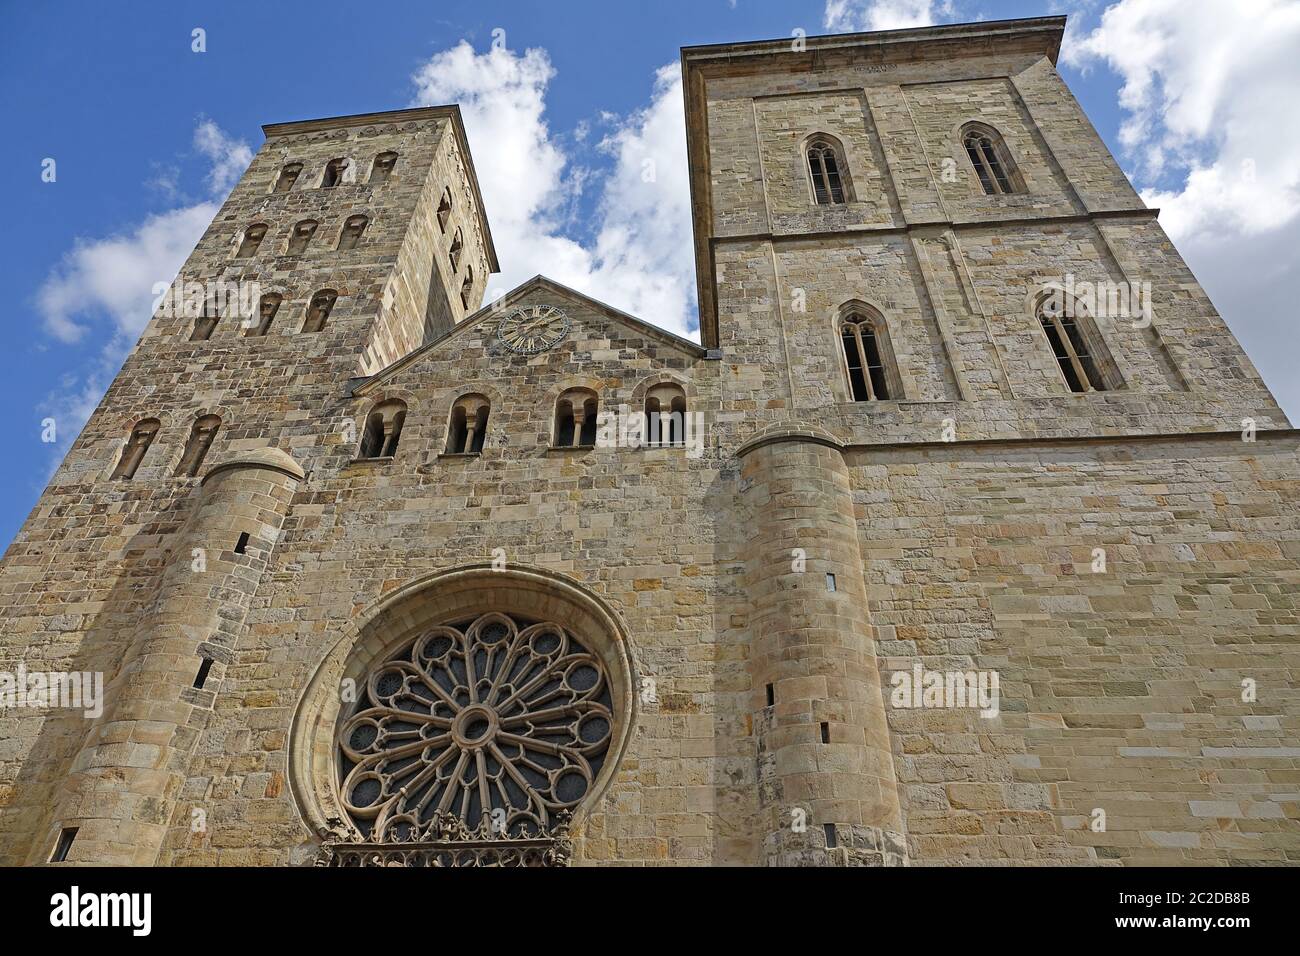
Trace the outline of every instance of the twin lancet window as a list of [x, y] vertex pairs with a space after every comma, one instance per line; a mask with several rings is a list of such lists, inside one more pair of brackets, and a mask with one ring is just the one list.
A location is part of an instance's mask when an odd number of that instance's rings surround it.
[[449, 425], [446, 454], [477, 454], [482, 451], [485, 443], [490, 407], [487, 397], [477, 394], [473, 394], [460, 397], [453, 406]]
[[844, 313], [840, 320], [839, 330], [852, 399], [856, 402], [886, 400], [901, 397], [901, 388], [884, 318], [872, 308], [855, 306]]
[[[323, 188], [331, 188], [351, 182], [350, 173], [352, 165], [348, 158], [336, 158], [329, 161], [324, 168], [319, 185]], [[376, 185], [388, 182], [397, 163], [399, 153], [387, 151], [376, 155], [373, 161], [367, 184]], [[300, 177], [304, 167], [302, 163], [294, 161], [282, 166], [271, 191], [277, 193], [286, 193], [291, 191]]]
[[556, 448], [582, 447], [594, 447], [596, 442], [598, 413], [598, 400], [596, 394], [588, 389], [576, 388], [565, 391], [558, 400], [556, 406], [553, 443]]
[[1098, 358], [1102, 356], [1104, 347], [1099, 346], [1095, 351], [1088, 346], [1089, 339], [1100, 344], [1100, 338], [1089, 317], [1076, 308], [1067, 310], [1060, 307], [1053, 301], [1041, 303], [1037, 310], [1037, 318], [1048, 340], [1066, 383], [1072, 392], [1105, 391], [1108, 385], [1099, 367]]
[[843, 204], [846, 200], [840, 160], [836, 149], [830, 142], [823, 140], [816, 140], [807, 147], [807, 160], [815, 202], [820, 205]]
[[1024, 191], [1018, 184], [1018, 175], [1001, 136], [993, 128], [974, 123], [964, 130], [962, 140], [963, 146], [985, 194], [990, 195], [1010, 194]]
[[391, 457], [396, 453], [406, 415], [406, 405], [399, 400], [390, 400], [375, 406], [367, 418], [361, 441], [358, 457], [364, 459]]

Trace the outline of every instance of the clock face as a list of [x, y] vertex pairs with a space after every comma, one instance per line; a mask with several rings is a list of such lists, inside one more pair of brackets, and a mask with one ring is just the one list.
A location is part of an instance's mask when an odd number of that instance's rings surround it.
[[553, 347], [564, 337], [569, 328], [570, 320], [562, 310], [550, 305], [540, 304], [516, 309], [503, 318], [498, 327], [498, 339], [504, 347], [519, 354], [536, 354]]

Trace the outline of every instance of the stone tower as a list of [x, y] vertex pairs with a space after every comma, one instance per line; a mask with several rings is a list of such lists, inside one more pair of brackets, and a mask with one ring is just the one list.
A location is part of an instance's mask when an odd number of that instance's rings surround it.
[[[458, 108], [452, 106], [267, 125], [265, 142], [187, 261], [101, 403], [75, 443], [5, 562], [6, 581], [25, 584], [6, 591], [6, 657], [20, 651], [28, 669], [114, 673], [101, 719], [54, 736], [33, 711], [20, 716], [10, 743], [25, 780], [0, 831], [4, 859], [39, 863], [48, 857], [50, 829], [78, 828], [69, 861], [153, 864], [187, 772], [191, 752], [241, 632], [243, 616], [271, 560], [295, 488], [320, 455], [353, 446], [358, 430], [347, 415], [346, 387], [446, 332], [478, 307], [496, 259]], [[215, 416], [201, 471], [190, 459], [196, 422]], [[152, 429], [138, 461], [128, 437], [142, 421]], [[70, 647], [52, 635], [85, 634]]]
[[[507, 856], [589, 864], [1282, 863], [1300, 860], [1294, 780], [1300, 524], [1296, 436], [1253, 366], [1055, 72], [1063, 17], [688, 48], [682, 54], [702, 341], [690, 342], [539, 275], [481, 308], [495, 257], [457, 109], [444, 107], [276, 125], [180, 274], [200, 286], [195, 309], [161, 306], [0, 566], [0, 672], [102, 672], [108, 689], [102, 715], [49, 706], [0, 711], [0, 862], [282, 865], [497, 852], [453, 837], [468, 828]], [[240, 315], [206, 283], [252, 290]]]

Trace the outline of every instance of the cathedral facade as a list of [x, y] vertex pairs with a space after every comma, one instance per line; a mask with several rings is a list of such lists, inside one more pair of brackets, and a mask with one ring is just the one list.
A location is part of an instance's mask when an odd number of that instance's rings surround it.
[[498, 264], [460, 113], [448, 106], [274, 124], [3, 559], [0, 665], [12, 705], [35, 675], [103, 675], [98, 706], [0, 707], [0, 864], [218, 865], [523, 862], [583, 865], [1280, 864], [1300, 861], [1300, 626], [1300, 484], [1296, 434], [1248, 358], [1055, 71], [1063, 17], [688, 48], [682, 54], [700, 316], [697, 344], [541, 276], [485, 305]]

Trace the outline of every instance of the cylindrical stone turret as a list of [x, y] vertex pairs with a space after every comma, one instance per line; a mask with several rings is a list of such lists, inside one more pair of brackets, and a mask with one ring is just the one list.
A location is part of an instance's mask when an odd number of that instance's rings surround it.
[[788, 425], [765, 432], [739, 450], [749, 535], [746, 584], [751, 607], [753, 706], [758, 747], [762, 857], [767, 865], [905, 864], [907, 856], [884, 703], [870, 624], [849, 472], [836, 439], [819, 429]]
[[276, 449], [266, 448], [240, 454], [211, 468], [204, 478], [194, 510], [178, 533], [154, 602], [144, 613], [120, 669], [106, 689], [105, 710], [88, 733], [56, 802], [49, 833], [34, 849], [31, 863], [46, 862], [61, 833], [76, 829], [65, 862], [100, 865], [153, 865], [158, 855], [185, 779], [192, 750], [214, 702], [221, 672], [231, 659], [252, 597], [275, 545], [303, 471], [290, 456]]

